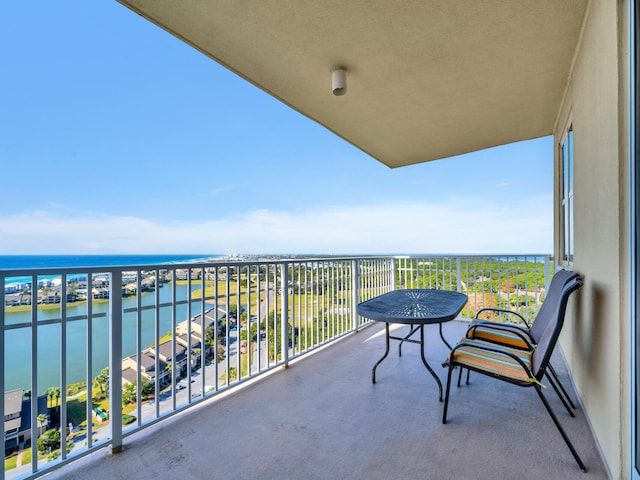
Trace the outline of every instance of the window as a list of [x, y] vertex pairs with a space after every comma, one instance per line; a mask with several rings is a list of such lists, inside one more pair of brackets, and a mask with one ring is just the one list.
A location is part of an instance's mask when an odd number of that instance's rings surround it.
[[574, 247], [574, 201], [573, 178], [574, 170], [573, 147], [573, 131], [571, 125], [567, 130], [562, 140], [561, 147], [561, 168], [562, 190], [562, 200], [560, 233], [561, 239], [560, 243], [561, 251], [561, 262], [564, 266], [573, 264]]

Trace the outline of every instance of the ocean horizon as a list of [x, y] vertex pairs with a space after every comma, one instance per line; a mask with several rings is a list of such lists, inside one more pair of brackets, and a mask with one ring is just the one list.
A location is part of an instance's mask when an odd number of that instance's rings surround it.
[[94, 267], [132, 266], [139, 265], [185, 263], [221, 258], [225, 256], [220, 254], [103, 254], [97, 255], [93, 254], [77, 255], [45, 255], [36, 254], [32, 255], [0, 255], [0, 269], [63, 268]]

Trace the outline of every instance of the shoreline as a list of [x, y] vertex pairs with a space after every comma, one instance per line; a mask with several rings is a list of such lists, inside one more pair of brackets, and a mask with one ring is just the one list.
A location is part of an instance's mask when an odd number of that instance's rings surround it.
[[[48, 362], [45, 358], [58, 358], [56, 346], [60, 340], [56, 337], [60, 332], [59, 320], [61, 309], [61, 303], [14, 306], [5, 308], [7, 323], [22, 326], [11, 330], [11, 340], [7, 346], [9, 358], [16, 362], [20, 356], [19, 352], [30, 344], [31, 313], [36, 305], [39, 319], [45, 321], [41, 327], [50, 341], [39, 342], [39, 347], [45, 349], [40, 352], [39, 365], [38, 389], [40, 394], [48, 387], [57, 386], [55, 379], [59, 376], [59, 365], [55, 362]], [[67, 333], [69, 341], [67, 361], [76, 366], [66, 373], [71, 384], [85, 381], [86, 372], [84, 368], [84, 344], [81, 340], [86, 334], [86, 322], [71, 321], [67, 326]], [[93, 313], [99, 317], [94, 325], [94, 352], [99, 352], [100, 358], [94, 358], [91, 375], [93, 379], [108, 362], [106, 345], [102, 345], [108, 332], [108, 322], [100, 320], [107, 312], [110, 299], [93, 299]], [[20, 367], [12, 369], [11, 381], [8, 377], [7, 387], [30, 389], [29, 371]], [[201, 298], [201, 294], [210, 295], [213, 290], [211, 281], [193, 280], [191, 284], [199, 287], [191, 292], [193, 298]], [[68, 314], [79, 320], [78, 315], [83, 316], [87, 309], [87, 301], [67, 302]], [[135, 340], [133, 335], [125, 335], [122, 361], [135, 352]], [[163, 313], [160, 320], [160, 338], [171, 337], [170, 319]], [[154, 343], [154, 334], [145, 328], [142, 339], [143, 351]], [[179, 311], [176, 326], [185, 325], [190, 320], [185, 306], [183, 311]], [[222, 297], [218, 302], [219, 308], [226, 309], [226, 281], [219, 281], [225, 283], [225, 288], [221, 283], [219, 292]], [[123, 300], [125, 309], [135, 305], [135, 295], [126, 295]], [[160, 288], [161, 302], [168, 301], [165, 297], [171, 295], [172, 289], [168, 283], [169, 288]], [[187, 280], [176, 280], [176, 287], [180, 290], [186, 289]], [[214, 303], [207, 300], [205, 304], [205, 315], [214, 308]], [[134, 332], [129, 319], [125, 319], [124, 327], [130, 334]], [[155, 295], [155, 291], [145, 291], [140, 294], [148, 299]], [[192, 311], [191, 320], [198, 319], [200, 311]], [[232, 285], [230, 296], [235, 298], [235, 281]], [[240, 300], [241, 304], [247, 301], [242, 294]]]

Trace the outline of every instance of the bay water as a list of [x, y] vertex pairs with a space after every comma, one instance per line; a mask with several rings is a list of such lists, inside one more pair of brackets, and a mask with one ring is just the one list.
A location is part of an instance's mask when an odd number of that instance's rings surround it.
[[[93, 315], [104, 314], [91, 320], [92, 336], [88, 339], [88, 321], [84, 318], [67, 322], [66, 328], [67, 384], [87, 380], [87, 344], [92, 343], [92, 371], [90, 377], [94, 378], [102, 369], [108, 366], [109, 342], [108, 302], [93, 302]], [[30, 326], [5, 330], [5, 391], [17, 388], [31, 388], [31, 355], [34, 335]], [[50, 324], [39, 325], [36, 332], [37, 354], [37, 373], [38, 391], [41, 395], [48, 387], [60, 386], [61, 370], [62, 327], [58, 321]], [[194, 261], [196, 256], [156, 256], [155, 261], [148, 256], [86, 256], [62, 259], [58, 256], [49, 256], [50, 262], [45, 258], [38, 258], [39, 265], [30, 264], [35, 268], [84, 266], [88, 267], [117, 265], [124, 266]], [[158, 338], [171, 331], [173, 311], [171, 307], [159, 308], [157, 323], [155, 309], [144, 310], [142, 316], [140, 345], [143, 350], [155, 341], [157, 324]], [[136, 312], [129, 312], [123, 316], [123, 339], [122, 352], [124, 357], [134, 354], [137, 348], [136, 327]], [[201, 313], [201, 301], [191, 302], [191, 312], [186, 304], [176, 306], [175, 324]], [[5, 310], [5, 322], [7, 326], [29, 323], [32, 315], [28, 312], [15, 312], [8, 306]], [[68, 303], [67, 317], [84, 317], [87, 312], [86, 302]], [[38, 323], [60, 319], [60, 310], [38, 309]], [[166, 284], [158, 289], [159, 303], [171, 302], [172, 298], [172, 284]], [[15, 262], [9, 267], [5, 257], [0, 256], [0, 268], [32, 268], [24, 263]], [[187, 285], [176, 285], [176, 297], [178, 301], [187, 299]], [[123, 297], [123, 309], [135, 308], [138, 302], [135, 297]], [[155, 293], [151, 292], [141, 297], [142, 305], [154, 305]], [[198, 260], [217, 257], [210, 255], [197, 257]], [[82, 263], [69, 265], [69, 261]], [[16, 279], [7, 279], [8, 284]], [[118, 263], [102, 263], [110, 261]]]

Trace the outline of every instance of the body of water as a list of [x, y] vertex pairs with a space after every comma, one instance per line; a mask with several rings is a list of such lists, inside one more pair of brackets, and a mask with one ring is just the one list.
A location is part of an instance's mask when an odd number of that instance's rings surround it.
[[[67, 383], [73, 383], [85, 380], [87, 375], [87, 345], [91, 341], [93, 366], [91, 374], [92, 379], [108, 364], [109, 345], [108, 302], [93, 302], [93, 314], [106, 314], [91, 320], [92, 336], [88, 338], [88, 321], [84, 319], [67, 322], [66, 329], [67, 371]], [[126, 255], [120, 256], [111, 255], [107, 256], [0, 256], [0, 268], [21, 269], [26, 268], [120, 266], [178, 263], [197, 261], [221, 257], [214, 255]], [[33, 348], [32, 327], [5, 330], [5, 389], [30, 388], [31, 380], [31, 352]], [[42, 393], [49, 387], [60, 385], [61, 372], [60, 367], [62, 330], [60, 322], [47, 325], [39, 325], [36, 332], [38, 392]], [[160, 337], [172, 330], [172, 307], [164, 307], [159, 310], [159, 317], [156, 323], [156, 309], [144, 310], [142, 317], [142, 335], [140, 341], [141, 349], [147, 348], [155, 339], [156, 325]], [[123, 356], [128, 356], [136, 352], [136, 313], [132, 312], [123, 316]], [[8, 326], [31, 322], [30, 312], [14, 312], [10, 307], [5, 309], [5, 321]], [[186, 304], [177, 306], [175, 324], [200, 313], [201, 301], [192, 302], [191, 313]], [[81, 317], [86, 315], [86, 302], [68, 304], [67, 317]], [[38, 322], [60, 318], [60, 310], [38, 309]], [[169, 283], [159, 289], [160, 303], [172, 302], [172, 289]], [[186, 285], [177, 285], [176, 290], [176, 300], [185, 300], [188, 294]], [[123, 309], [137, 307], [136, 297], [123, 298]], [[155, 294], [142, 295], [142, 305], [154, 305]], [[7, 282], [15, 282], [15, 277]]]
[[182, 263], [201, 261], [212, 259], [222, 258], [222, 255], [197, 255], [193, 254], [167, 255], [154, 255], [0, 255], [0, 270], [7, 269], [34, 269], [72, 267], [103, 267]]

